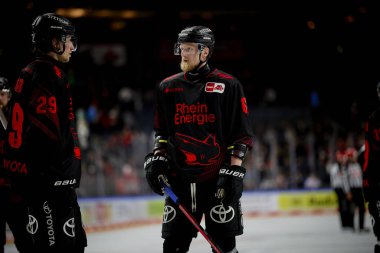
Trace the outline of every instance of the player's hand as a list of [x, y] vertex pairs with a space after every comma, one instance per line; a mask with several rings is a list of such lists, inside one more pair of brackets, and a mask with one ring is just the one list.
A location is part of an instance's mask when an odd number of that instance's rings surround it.
[[167, 183], [168, 183], [167, 178], [166, 176], [169, 169], [169, 165], [168, 160], [166, 156], [158, 155], [154, 155], [153, 153], [149, 153], [145, 158], [144, 167], [147, 181], [151, 189], [156, 193], [160, 195], [164, 195], [162, 187], [159, 178]]
[[243, 180], [246, 172], [245, 168], [241, 166], [235, 165], [227, 166], [229, 165], [224, 165], [219, 172], [219, 177], [217, 183], [217, 191], [215, 197], [221, 200], [222, 204], [226, 207], [236, 202], [241, 198], [243, 190]]

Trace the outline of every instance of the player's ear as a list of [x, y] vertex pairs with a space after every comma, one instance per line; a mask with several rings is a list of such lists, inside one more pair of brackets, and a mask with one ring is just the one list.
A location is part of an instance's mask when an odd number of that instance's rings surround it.
[[55, 51], [60, 51], [60, 42], [57, 38], [53, 37], [51, 40], [51, 44], [53, 49], [55, 49]]
[[201, 55], [201, 59], [202, 61], [206, 61], [210, 52], [210, 49], [207, 47], [206, 47], [202, 50]]

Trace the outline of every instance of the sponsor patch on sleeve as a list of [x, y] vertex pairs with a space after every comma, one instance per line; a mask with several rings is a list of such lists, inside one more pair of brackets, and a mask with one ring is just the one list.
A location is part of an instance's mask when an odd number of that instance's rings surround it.
[[223, 93], [225, 89], [225, 85], [224, 83], [208, 82], [207, 82], [205, 86], [205, 91], [208, 92], [212, 92]]

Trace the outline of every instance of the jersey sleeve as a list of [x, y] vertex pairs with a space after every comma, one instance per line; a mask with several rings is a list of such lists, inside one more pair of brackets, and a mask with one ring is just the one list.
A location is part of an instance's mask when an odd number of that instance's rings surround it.
[[380, 110], [378, 109], [371, 115], [369, 119], [365, 125], [365, 141], [363, 171], [363, 184], [365, 187], [378, 185], [379, 187], [380, 183], [379, 176], [380, 172], [379, 168], [380, 164]]
[[165, 105], [164, 101], [163, 100], [163, 93], [162, 91], [163, 87], [163, 83], [162, 83], [157, 87], [156, 92], [155, 108], [154, 117], [154, 126], [155, 136], [158, 137], [156, 136], [168, 137], [168, 128], [165, 115], [163, 106]]
[[247, 100], [244, 93], [243, 88], [240, 82], [236, 79], [231, 85], [229, 92], [227, 95], [226, 111], [227, 111], [225, 120], [226, 120], [225, 124], [229, 126], [225, 129], [228, 129], [227, 134], [228, 137], [227, 142], [229, 145], [236, 144], [242, 144], [246, 145], [250, 149], [252, 148], [253, 138], [252, 126], [250, 121]]

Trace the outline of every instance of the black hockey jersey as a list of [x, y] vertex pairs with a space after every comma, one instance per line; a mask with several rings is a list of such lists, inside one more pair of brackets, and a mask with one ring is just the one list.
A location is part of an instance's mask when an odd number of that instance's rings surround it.
[[363, 187], [380, 186], [380, 108], [376, 109], [370, 116], [368, 120], [365, 125], [365, 142], [363, 168]]
[[227, 149], [230, 145], [243, 144], [251, 148], [253, 136], [252, 129], [249, 119], [247, 102], [240, 82], [233, 76], [217, 69], [207, 67], [205, 71], [195, 78], [182, 72], [167, 78], [161, 82], [158, 89], [154, 128], [156, 136], [161, 136], [169, 139], [173, 152], [168, 152], [170, 160], [174, 160], [177, 167], [189, 174], [195, 175], [195, 181], [203, 181], [216, 177], [221, 166], [225, 161]]
[[[5, 130], [3, 126], [4, 125], [0, 125], [0, 158], [2, 161], [4, 153], [5, 134]], [[8, 181], [2, 162], [0, 165], [0, 187], [5, 186], [9, 186], [9, 179]], [[4, 115], [8, 115], [8, 107], [0, 109], [1, 110], [3, 110]]]
[[80, 150], [76, 130], [73, 103], [68, 79], [57, 61], [47, 57], [35, 59], [22, 70], [17, 81], [12, 88], [12, 97], [9, 103], [10, 109], [10, 116], [6, 134], [3, 164], [5, 170], [9, 175], [13, 186], [25, 189], [32, 189], [38, 186], [60, 187], [65, 186], [77, 187], [79, 184], [81, 171], [80, 158]]

